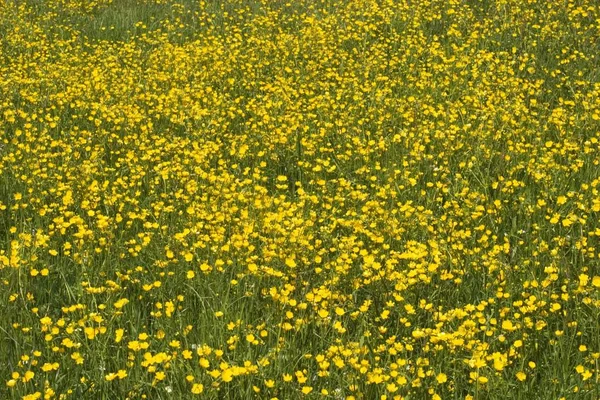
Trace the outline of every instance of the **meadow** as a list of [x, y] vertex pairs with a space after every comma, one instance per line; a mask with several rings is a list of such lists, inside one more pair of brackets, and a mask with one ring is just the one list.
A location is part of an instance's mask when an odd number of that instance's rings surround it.
[[5, 0], [0, 2], [0, 399], [276, 399], [389, 400], [600, 399], [600, 4], [591, 0]]

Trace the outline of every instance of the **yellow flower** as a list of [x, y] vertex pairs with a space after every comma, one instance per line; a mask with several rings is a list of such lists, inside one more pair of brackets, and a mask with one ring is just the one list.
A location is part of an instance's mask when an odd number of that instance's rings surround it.
[[512, 331], [516, 329], [513, 324], [512, 321], [508, 320], [504, 320], [501, 326], [503, 330]]
[[86, 327], [85, 326], [84, 331], [86, 336], [89, 340], [93, 340], [96, 336], [96, 330], [92, 327], [88, 327], [90, 326]]
[[426, 336], [425, 332], [421, 331], [423, 330], [415, 329], [417, 330], [413, 330], [412, 335], [413, 338], [418, 339], [422, 338]]
[[56, 363], [44, 363], [41, 368], [43, 372], [49, 372], [55, 370], [56, 370], [59, 368], [59, 364], [55, 362]]
[[127, 298], [123, 298], [114, 303], [114, 307], [118, 309], [120, 309], [124, 307], [125, 305], [129, 303], [129, 300]]
[[83, 364], [84, 360], [80, 353], [78, 352], [74, 352], [71, 356], [72, 359], [79, 365]]
[[439, 384], [443, 384], [443, 383], [447, 382], [447, 375], [443, 373], [439, 373], [436, 377], [436, 379]]
[[35, 373], [31, 371], [26, 371], [23, 376], [22, 380], [24, 381], [22, 382], [27, 382], [32, 379], [35, 375]]
[[516, 373], [516, 377], [520, 382], [525, 381], [527, 376], [523, 371], [518, 371], [520, 372]]
[[221, 377], [224, 383], [225, 382], [231, 382], [233, 378], [233, 371], [230, 369], [226, 369], [221, 373]]
[[198, 383], [194, 383], [191, 389], [191, 392], [194, 394], [200, 394], [202, 393], [204, 388], [202, 384]]
[[289, 268], [294, 268], [296, 267], [296, 263], [294, 259], [292, 258], [286, 258], [285, 263]]

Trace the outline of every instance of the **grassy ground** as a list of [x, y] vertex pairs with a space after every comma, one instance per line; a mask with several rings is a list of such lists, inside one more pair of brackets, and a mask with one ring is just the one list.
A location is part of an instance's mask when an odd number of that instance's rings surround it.
[[83, 399], [296, 399], [600, 399], [600, 192], [600, 8], [592, 1], [234, 0], [219, 1], [157, 0], [5, 0], [0, 7], [0, 399], [78, 398]]

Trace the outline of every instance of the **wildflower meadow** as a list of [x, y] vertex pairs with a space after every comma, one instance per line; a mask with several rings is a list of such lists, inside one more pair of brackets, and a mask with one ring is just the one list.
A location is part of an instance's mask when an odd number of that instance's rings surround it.
[[0, 399], [135, 399], [526, 400], [600, 400], [600, 2], [585, 0], [1, 0], [0, 5]]

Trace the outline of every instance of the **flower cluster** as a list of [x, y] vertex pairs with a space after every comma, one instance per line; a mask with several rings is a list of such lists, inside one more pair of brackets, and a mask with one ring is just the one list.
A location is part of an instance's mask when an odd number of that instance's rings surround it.
[[598, 398], [600, 376], [600, 6], [595, 1], [338, 0], [105, 0], [11, 1], [0, 2], [0, 397], [4, 399], [139, 398], [326, 399], [409, 399]]

